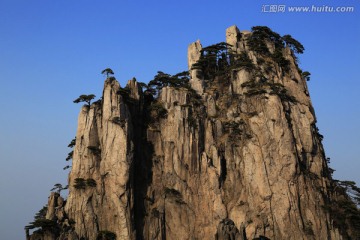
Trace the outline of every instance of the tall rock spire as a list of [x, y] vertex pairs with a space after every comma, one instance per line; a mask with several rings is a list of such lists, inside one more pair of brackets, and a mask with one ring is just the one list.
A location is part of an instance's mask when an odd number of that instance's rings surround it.
[[202, 94], [204, 90], [204, 84], [203, 80], [201, 76], [201, 70], [196, 68], [193, 68], [193, 65], [197, 63], [201, 56], [202, 44], [201, 46], [200, 40], [196, 40], [198, 41], [191, 43], [188, 47], [188, 65], [190, 76], [190, 81], [191, 87], [195, 90], [200, 94]]

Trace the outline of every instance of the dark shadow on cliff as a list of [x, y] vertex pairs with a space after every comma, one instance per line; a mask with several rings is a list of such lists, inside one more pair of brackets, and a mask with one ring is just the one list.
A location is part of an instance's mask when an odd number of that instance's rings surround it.
[[153, 171], [152, 172], [154, 149], [153, 144], [147, 140], [147, 131], [149, 119], [148, 107], [153, 101], [153, 96], [141, 92], [141, 96], [139, 100], [131, 99], [131, 104], [128, 104], [131, 115], [133, 130], [134, 160], [131, 172], [131, 177], [133, 186], [134, 202], [132, 217], [132, 228], [136, 233], [136, 239], [143, 240], [144, 238], [144, 229], [147, 205], [148, 203], [151, 204], [154, 200], [150, 197], [147, 196], [147, 192], [152, 183], [152, 179]]

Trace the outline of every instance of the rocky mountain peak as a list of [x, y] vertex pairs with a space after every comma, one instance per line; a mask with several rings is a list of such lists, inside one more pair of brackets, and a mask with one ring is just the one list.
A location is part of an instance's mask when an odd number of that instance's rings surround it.
[[161, 72], [147, 85], [131, 79], [123, 89], [114, 77], [106, 78], [102, 98], [89, 106], [85, 106], [80, 110], [71, 170], [69, 177], [69, 194], [66, 201], [54, 192], [50, 196], [46, 215], [42, 218], [50, 221], [54, 225], [41, 227], [36, 233], [27, 236], [30, 240], [39, 239], [205, 239], [347, 239], [358, 235], [355, 223], [345, 218], [342, 227], [334, 205], [339, 199], [350, 201], [345, 192], [336, 192], [321, 141], [322, 137], [316, 126], [316, 119], [307, 88], [306, 81], [297, 63], [296, 53], [304, 49], [295, 39], [284, 38], [266, 27], [255, 27], [251, 32], [241, 31], [235, 26], [226, 29], [226, 42], [203, 47], [199, 40], [188, 46], [188, 60], [189, 72], [173, 75]]

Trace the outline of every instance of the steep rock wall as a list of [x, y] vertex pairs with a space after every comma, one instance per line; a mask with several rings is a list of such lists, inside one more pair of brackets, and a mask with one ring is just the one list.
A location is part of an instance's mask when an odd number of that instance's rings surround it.
[[[118, 82], [107, 80], [104, 86], [103, 97], [102, 102], [88, 106], [83, 106], [79, 115], [75, 149], [74, 150], [72, 170], [69, 176], [69, 195], [66, 206], [66, 211], [70, 219], [76, 221], [75, 230], [79, 236], [88, 239], [96, 239], [97, 233], [102, 230], [110, 231], [115, 233], [119, 239], [132, 239], [134, 232], [131, 213], [133, 206], [132, 174], [134, 147], [132, 134], [133, 130], [130, 113], [128, 107], [124, 102], [122, 98], [117, 92], [120, 87]], [[90, 186], [86, 185], [84, 189], [78, 189], [74, 187], [76, 178], [81, 178], [85, 180], [92, 179], [96, 181], [96, 186]]]
[[[226, 39], [234, 52], [248, 56], [256, 67], [254, 71], [244, 68], [233, 69], [229, 76], [218, 76], [213, 79], [204, 79], [199, 69], [193, 70], [191, 66], [200, 59], [202, 46], [198, 40], [189, 46], [188, 62], [191, 78], [190, 83], [193, 89], [164, 87], [155, 102], [163, 106], [167, 114], [154, 120], [152, 109], [154, 99], [142, 91], [135, 79], [127, 83], [128, 95], [123, 95], [119, 83], [112, 78], [105, 81], [102, 100], [89, 106], [82, 107], [79, 117], [72, 169], [69, 178], [69, 196], [65, 205], [64, 216], [74, 224], [71, 234], [64, 234], [58, 239], [66, 239], [67, 235], [74, 239], [95, 239], [104, 231], [114, 232], [119, 239], [252, 239], [262, 236], [271, 239], [342, 239], [324, 208], [330, 182], [329, 171], [316, 125], [316, 119], [305, 81], [300, 74], [292, 51], [288, 48], [282, 49], [282, 55], [290, 62], [287, 70], [271, 59], [265, 59], [247, 46], [251, 32], [240, 32], [235, 25], [226, 30]], [[274, 45], [267, 43], [269, 51], [274, 51]], [[79, 186], [79, 180], [83, 179], [84, 184]]]

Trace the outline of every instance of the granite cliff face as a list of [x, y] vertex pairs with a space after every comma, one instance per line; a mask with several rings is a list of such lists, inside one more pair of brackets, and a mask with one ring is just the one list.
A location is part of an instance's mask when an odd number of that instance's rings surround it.
[[[353, 233], [349, 230], [346, 234], [339, 230], [325, 207], [334, 197], [330, 190], [332, 182], [321, 142], [321, 137], [316, 127], [316, 119], [307, 88], [306, 82], [298, 68], [293, 52], [288, 46], [281, 49], [281, 55], [288, 63], [286, 68], [272, 59], [260, 55], [249, 47], [249, 39], [253, 33], [245, 31], [241, 32], [234, 26], [226, 29], [226, 40], [229, 51], [248, 58], [253, 65], [238, 67], [209, 79], [202, 68], [194, 67], [201, 57], [202, 47], [199, 41], [189, 45], [188, 56], [191, 88], [164, 86], [156, 99], [143, 91], [136, 79], [128, 81], [126, 94], [115, 79], [109, 78], [105, 81], [102, 99], [90, 106], [83, 106], [79, 114], [72, 168], [69, 177], [69, 195], [66, 201], [54, 193], [50, 196], [46, 219], [55, 219], [59, 225], [57, 234], [34, 234], [28, 239], [115, 239], [161, 239], [345, 239]], [[274, 54], [276, 46], [271, 42], [266, 42], [268, 51]]]

